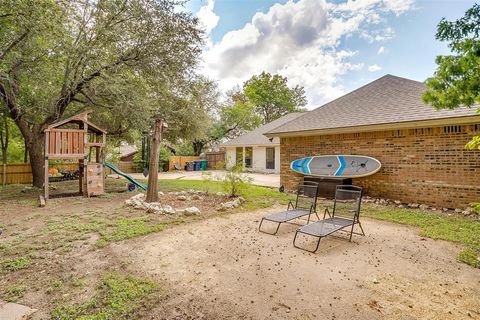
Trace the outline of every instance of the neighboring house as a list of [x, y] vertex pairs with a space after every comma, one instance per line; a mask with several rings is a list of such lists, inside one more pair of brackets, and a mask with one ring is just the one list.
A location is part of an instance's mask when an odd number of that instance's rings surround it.
[[122, 143], [119, 147], [119, 160], [122, 162], [133, 162], [134, 158], [134, 157], [138, 151], [136, 146], [135, 145], [131, 145], [125, 144]]
[[280, 143], [278, 138], [268, 139], [263, 134], [296, 118], [304, 113], [290, 113], [274, 121], [222, 144], [221, 146], [226, 148], [226, 156], [227, 168], [231, 167], [236, 163], [243, 163], [244, 167], [253, 171], [269, 173], [280, 173]]
[[371, 176], [352, 180], [354, 184], [361, 185], [369, 195], [410, 203], [423, 203], [433, 205], [439, 208], [462, 208], [467, 206], [470, 201], [480, 201], [480, 153], [476, 151], [468, 151], [464, 147], [471, 137], [480, 134], [480, 116], [476, 111], [477, 107], [438, 111], [422, 102], [421, 97], [425, 89], [424, 83], [389, 75], [387, 75], [280, 126], [266, 132], [266, 137], [281, 137], [281, 184], [288, 189], [294, 189], [304, 176], [292, 172], [289, 166], [292, 160], [306, 156], [321, 155], [347, 154], [371, 156], [381, 161], [382, 167], [379, 172]]

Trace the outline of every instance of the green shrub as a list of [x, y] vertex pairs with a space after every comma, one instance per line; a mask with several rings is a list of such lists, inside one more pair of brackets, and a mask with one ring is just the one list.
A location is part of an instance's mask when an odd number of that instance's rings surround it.
[[247, 175], [243, 171], [243, 166], [238, 164], [226, 170], [222, 175], [218, 176], [219, 181], [222, 183], [222, 187], [229, 196], [234, 197], [241, 195], [246, 189], [253, 179]]

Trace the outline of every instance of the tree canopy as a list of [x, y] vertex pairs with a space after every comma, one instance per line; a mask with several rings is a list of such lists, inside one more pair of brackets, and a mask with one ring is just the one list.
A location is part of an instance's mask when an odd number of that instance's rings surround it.
[[261, 117], [264, 124], [271, 122], [286, 114], [306, 110], [303, 108], [307, 102], [304, 87], [296, 86], [292, 88], [288, 87], [287, 83], [288, 79], [277, 74], [272, 75], [263, 71], [260, 75], [256, 75], [244, 83], [243, 90], [244, 95], [253, 106], [256, 113]]
[[261, 74], [252, 76], [249, 80], [244, 83], [243, 87], [236, 87], [229, 91], [225, 100], [218, 109], [218, 112], [212, 115], [213, 120], [207, 129], [204, 136], [199, 138], [194, 139], [192, 143], [194, 154], [198, 155], [203, 151], [206, 146], [215, 144], [226, 139], [232, 139], [246, 132], [277, 119], [284, 115], [293, 112], [301, 112], [305, 110], [306, 100], [304, 88], [300, 86], [296, 86], [292, 88], [287, 86], [288, 79], [277, 74], [273, 75], [263, 71]]
[[201, 49], [202, 34], [197, 25], [197, 18], [176, 8], [180, 3], [174, 0], [146, 0], [130, 1], [106, 0], [100, 1], [0, 0], [0, 99], [25, 139], [30, 156], [35, 186], [43, 185], [42, 160], [43, 131], [50, 123], [88, 108], [95, 110], [94, 120], [114, 135], [126, 135], [136, 130], [141, 131], [148, 129], [151, 117], [161, 117], [175, 125], [170, 133], [172, 137], [183, 132], [191, 136], [202, 126], [200, 119], [205, 117], [207, 107], [197, 98], [208, 86], [208, 81], [195, 75], [195, 69]]
[[[438, 109], [453, 109], [462, 106], [466, 106], [470, 107], [480, 103], [480, 5], [476, 4], [473, 7], [467, 10], [464, 16], [455, 21], [448, 21], [442, 18], [437, 28], [436, 39], [447, 42], [453, 54], [447, 55], [437, 56], [436, 61], [438, 66], [434, 76], [426, 80], [427, 89], [423, 96], [423, 100]], [[480, 149], [480, 138], [476, 137], [466, 146], [472, 149], [476, 148]]]

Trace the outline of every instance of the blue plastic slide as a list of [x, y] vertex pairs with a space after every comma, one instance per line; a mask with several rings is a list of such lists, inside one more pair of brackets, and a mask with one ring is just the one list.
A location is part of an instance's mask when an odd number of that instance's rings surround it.
[[104, 162], [104, 166], [108, 168], [109, 168], [117, 174], [125, 178], [132, 183], [138, 187], [146, 191], [147, 190], [147, 186], [139, 182], [129, 175], [123, 172], [113, 165], [113, 164]]

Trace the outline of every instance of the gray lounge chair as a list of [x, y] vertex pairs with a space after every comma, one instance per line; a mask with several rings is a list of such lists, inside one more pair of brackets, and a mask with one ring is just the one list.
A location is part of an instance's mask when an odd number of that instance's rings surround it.
[[[332, 213], [329, 212], [328, 208], [325, 210], [323, 219], [310, 224], [308, 224], [297, 229], [293, 242], [294, 247], [311, 252], [317, 252], [321, 238], [338, 231], [346, 231], [350, 233], [349, 241], [351, 241], [353, 234], [365, 235], [359, 219], [362, 195], [362, 188], [360, 187], [348, 185], [340, 185], [336, 187], [335, 198]], [[310, 250], [297, 246], [295, 242], [299, 233], [318, 238], [315, 250]], [[353, 233], [354, 227], [357, 223], [360, 228], [362, 233]], [[325, 219], [328, 213], [329, 218]], [[343, 229], [350, 228], [350, 231]]]
[[[273, 235], [277, 233], [281, 224], [290, 222], [291, 221], [303, 217], [308, 216], [307, 223], [309, 223], [311, 214], [314, 213], [318, 216], [316, 211], [318, 188], [318, 183], [314, 182], [304, 182], [298, 186], [295, 203], [291, 199], [289, 202], [286, 211], [276, 213], [263, 217], [259, 226], [259, 231], [262, 232]], [[262, 230], [262, 225], [265, 220], [272, 222], [277, 223], [276, 231], [272, 233]]]

